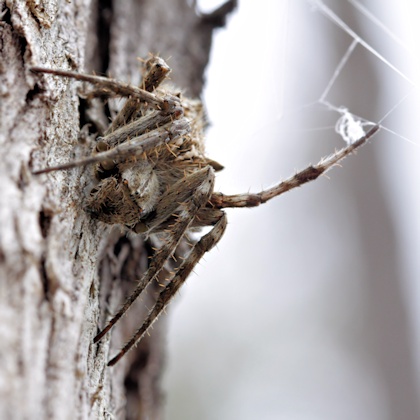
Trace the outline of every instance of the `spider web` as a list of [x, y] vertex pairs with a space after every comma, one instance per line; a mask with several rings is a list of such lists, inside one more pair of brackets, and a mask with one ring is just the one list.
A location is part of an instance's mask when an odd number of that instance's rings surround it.
[[[332, 104], [328, 101], [328, 97], [344, 70], [346, 66], [350, 61], [356, 49], [363, 49], [381, 64], [392, 72], [394, 77], [406, 83], [406, 93], [398, 92], [402, 95], [397, 102], [382, 116], [378, 119], [376, 119], [376, 123], [381, 125], [383, 130], [390, 132], [403, 139], [415, 145], [417, 143], [385, 126], [387, 117], [394, 113], [408, 101], [410, 97], [416, 90], [416, 84], [406, 72], [401, 70], [389, 60], [377, 49], [354, 30], [338, 15], [334, 11], [321, 0], [308, 0], [314, 9], [318, 11], [341, 30], [353, 39], [340, 61], [325, 89], [317, 102], [343, 115], [337, 120], [336, 130], [346, 142], [353, 142], [366, 133], [363, 127], [367, 122], [366, 120], [353, 114], [345, 107]], [[347, 0], [368, 22], [368, 29], [372, 30], [377, 29], [387, 38], [409, 53], [410, 56], [414, 56], [407, 45], [362, 4], [356, 0]]]
[[[394, 220], [402, 246], [401, 259], [406, 281], [407, 299], [410, 305], [411, 316], [416, 327], [417, 342], [420, 341], [419, 321], [420, 317], [419, 305], [420, 291], [417, 280], [420, 269], [417, 252], [420, 244], [420, 226], [417, 220], [420, 198], [417, 191], [416, 183], [409, 182], [419, 177], [419, 145], [416, 118], [412, 118], [419, 108], [418, 82], [419, 68], [418, 56], [412, 51], [416, 51], [415, 23], [409, 21], [410, 9], [409, 4], [399, 3], [399, 7], [395, 7], [388, 10], [376, 7], [375, 13], [369, 9], [373, 4], [354, 0], [347, 0], [357, 19], [358, 24], [335, 11], [337, 1], [309, 0], [313, 10], [333, 25], [348, 38], [345, 49], [317, 103], [340, 115], [335, 126], [335, 131], [347, 142], [351, 142], [365, 133], [364, 125], [374, 122], [381, 125], [380, 139], [382, 174], [385, 181], [390, 186], [389, 198]], [[374, 108], [366, 110], [363, 101], [370, 102], [368, 92], [363, 82], [364, 74], [353, 75], [359, 59], [369, 61], [384, 88], [379, 101], [375, 102]], [[351, 84], [357, 93], [355, 98], [347, 96], [349, 90], [342, 87]], [[340, 89], [347, 93], [340, 97]], [[404, 178], [408, 182], [400, 182]], [[381, 12], [380, 19], [377, 12]]]

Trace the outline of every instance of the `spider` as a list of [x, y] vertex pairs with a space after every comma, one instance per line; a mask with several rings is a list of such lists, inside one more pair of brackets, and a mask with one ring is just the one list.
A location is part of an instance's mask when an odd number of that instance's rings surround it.
[[362, 145], [379, 130], [379, 126], [372, 124], [370, 130], [360, 138], [313, 166], [309, 166], [270, 188], [251, 194], [226, 195], [213, 191], [215, 172], [223, 168], [220, 164], [206, 157], [204, 150], [204, 115], [202, 102], [183, 97], [174, 86], [161, 87], [171, 70], [162, 58], [152, 55], [146, 62], [141, 88], [104, 77], [82, 74], [76, 72], [33, 67], [32, 72], [46, 73], [92, 83], [97, 89], [92, 95], [115, 95], [129, 98], [104, 133], [96, 139], [96, 144], [91, 156], [64, 164], [37, 170], [32, 173], [37, 174], [94, 164], [93, 175], [94, 183], [85, 201], [85, 210], [93, 217], [104, 223], [112, 225], [117, 224], [134, 233], [146, 235], [157, 234], [164, 238], [150, 263], [148, 270], [120, 309], [94, 339], [94, 344], [102, 339], [125, 313], [150, 282], [155, 280], [183, 238], [189, 237], [190, 232], [206, 226], [212, 229], [193, 242], [190, 251], [159, 295], [141, 326], [115, 357], [108, 362], [108, 366], [115, 365], [132, 347], [138, 343], [178, 291], [202, 256], [216, 245], [224, 233], [227, 223], [226, 215], [223, 209], [229, 207], [254, 207], [317, 178]]

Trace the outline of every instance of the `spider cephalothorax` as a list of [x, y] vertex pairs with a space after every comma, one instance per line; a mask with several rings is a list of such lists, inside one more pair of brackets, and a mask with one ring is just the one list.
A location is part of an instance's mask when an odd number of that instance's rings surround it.
[[183, 238], [193, 229], [208, 226], [212, 229], [193, 244], [190, 251], [159, 296], [144, 322], [125, 346], [108, 364], [113, 365], [135, 344], [139, 341], [179, 289], [201, 257], [219, 241], [226, 227], [227, 221], [223, 209], [227, 207], [253, 207], [265, 202], [287, 191], [317, 178], [368, 140], [380, 128], [374, 124], [367, 134], [315, 165], [310, 166], [270, 188], [254, 194], [225, 195], [213, 192], [215, 172], [222, 168], [218, 163], [206, 157], [204, 149], [204, 117], [201, 102], [183, 97], [176, 88], [169, 86], [163, 88], [159, 87], [171, 70], [161, 58], [153, 56], [146, 63], [146, 71], [140, 88], [103, 77], [85, 75], [73, 72], [33, 67], [34, 72], [48, 73], [89, 82], [95, 85], [101, 94], [127, 96], [127, 101], [104, 134], [97, 138], [96, 146], [92, 156], [65, 164], [36, 171], [35, 174], [72, 168], [83, 165], [94, 164], [92, 187], [86, 200], [85, 209], [94, 217], [108, 224], [119, 224], [133, 232], [149, 234], [164, 232], [165, 239], [151, 261], [148, 269], [136, 288], [118, 312], [95, 338], [94, 342], [99, 341], [123, 315], [151, 281], [156, 278]]

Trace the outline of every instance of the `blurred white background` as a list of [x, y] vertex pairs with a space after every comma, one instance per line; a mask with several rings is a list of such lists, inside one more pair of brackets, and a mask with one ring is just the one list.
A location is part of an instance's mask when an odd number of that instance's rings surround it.
[[[358, 45], [337, 77], [326, 100], [368, 120], [381, 123], [395, 134], [382, 130], [368, 145], [317, 181], [282, 196], [256, 209], [230, 209], [228, 230], [219, 245], [206, 256], [169, 310], [168, 364], [164, 384], [167, 397], [166, 419], [224, 419], [345, 420], [416, 420], [420, 418], [418, 396], [420, 357], [420, 269], [419, 174], [420, 152], [418, 144], [419, 95], [415, 86], [418, 66], [409, 50], [418, 52], [418, 11], [411, 0], [361, 2], [398, 41], [347, 0], [324, 2], [364, 40], [403, 73], [396, 72], [373, 53]], [[353, 38], [306, 1], [242, 1], [226, 27], [215, 36], [204, 99], [212, 126], [208, 129], [207, 154], [226, 167], [217, 177], [216, 190], [229, 194], [262, 189], [345, 145], [333, 129], [339, 115], [318, 103]], [[199, 1], [201, 10], [213, 10], [218, 1]]]

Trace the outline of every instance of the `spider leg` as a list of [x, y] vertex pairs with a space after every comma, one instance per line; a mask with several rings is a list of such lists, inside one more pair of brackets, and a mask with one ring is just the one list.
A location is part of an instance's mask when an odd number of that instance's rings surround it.
[[113, 93], [120, 96], [130, 96], [138, 99], [143, 102], [145, 102], [157, 109], [168, 112], [179, 103], [179, 99], [176, 95], [167, 94], [160, 96], [148, 91], [129, 84], [118, 81], [107, 77], [83, 74], [77, 72], [71, 71], [45, 68], [36, 66], [29, 69], [36, 73], [52, 74], [54, 75], [71, 78], [82, 81], [101, 86], [101, 94], [106, 95]]
[[79, 166], [83, 166], [115, 159], [121, 161], [127, 158], [132, 158], [139, 157], [144, 153], [160, 145], [171, 141], [190, 131], [190, 126], [188, 120], [183, 117], [176, 120], [172, 121], [151, 131], [126, 141], [109, 150], [95, 154], [85, 158], [59, 165], [38, 170], [31, 172], [35, 175], [52, 172], [53, 171], [70, 169]]
[[[194, 190], [188, 189], [189, 197], [186, 201], [176, 200], [176, 207], [167, 210], [171, 211], [166, 214], [166, 218], [172, 216], [173, 211], [178, 210], [176, 221], [169, 229], [166, 241], [154, 256], [147, 271], [135, 289], [115, 316], [109, 321], [107, 325], [94, 339], [94, 343], [98, 342], [124, 314], [145, 288], [159, 273], [162, 269], [167, 259], [172, 255], [180, 241], [189, 227], [199, 209], [203, 207], [209, 199], [214, 185], [214, 172], [209, 166], [189, 176], [197, 178], [200, 181]], [[182, 199], [182, 195], [177, 196]]]
[[[196, 215], [190, 227], [196, 229], [213, 226], [220, 220], [224, 213], [223, 210], [208, 207], [204, 207], [199, 210]], [[173, 223], [174, 219], [171, 217], [166, 220], [159, 226], [159, 230], [161, 229], [165, 230]]]
[[347, 156], [366, 143], [381, 127], [376, 125], [370, 129], [366, 135], [348, 146], [343, 148], [332, 155], [323, 159], [318, 164], [306, 168], [289, 178], [270, 188], [254, 194], [249, 193], [245, 194], [229, 195], [225, 195], [221, 193], [213, 193], [210, 200], [209, 206], [220, 209], [230, 207], [254, 207], [264, 203], [273, 198], [313, 180], [317, 179], [321, 175], [330, 169]]
[[[203, 173], [207, 174], [209, 171], [214, 174], [213, 170], [208, 167], [194, 172], [178, 181], [167, 191], [163, 193], [161, 198], [157, 204], [151, 219], [139, 222], [139, 226], [135, 226], [133, 232], [140, 233], [145, 231], [149, 234], [158, 232], [168, 228], [167, 223], [171, 223], [173, 220], [173, 215], [176, 211], [180, 203], [189, 201], [192, 197], [192, 192], [195, 191], [201, 187], [203, 183]], [[204, 207], [207, 202], [201, 202], [202, 206], [197, 209], [197, 216], [203, 212], [207, 213], [210, 211]], [[193, 222], [195, 226], [195, 219]], [[220, 220], [220, 214], [218, 218]]]
[[205, 253], [212, 249], [220, 240], [225, 230], [227, 223], [227, 219], [225, 213], [210, 232], [203, 236], [195, 245], [186, 259], [179, 268], [170, 282], [161, 292], [154, 306], [150, 311], [142, 326], [138, 329], [131, 339], [127, 342], [117, 355], [108, 362], [108, 366], [113, 366], [141, 339], [153, 323], [158, 317], [186, 280], [195, 266]]
[[174, 112], [170, 113], [164, 113], [159, 111], [155, 111], [141, 118], [135, 120], [125, 125], [118, 128], [102, 137], [98, 137], [96, 141], [101, 141], [107, 144], [110, 148], [114, 147], [118, 144], [122, 143], [139, 136], [158, 127], [162, 126], [171, 122], [176, 119], [178, 119], [183, 116], [183, 110], [180, 105], [174, 109]]
[[[141, 85], [140, 85], [142, 89], [148, 92], [153, 92], [165, 79], [171, 71], [171, 69], [164, 60], [156, 56], [152, 56], [146, 63], [147, 72], [144, 76]], [[106, 134], [110, 134], [118, 128], [124, 125], [128, 122], [137, 118], [143, 107], [143, 103], [136, 98], [127, 98], [127, 100], [120, 112], [119, 112], [106, 132]]]

